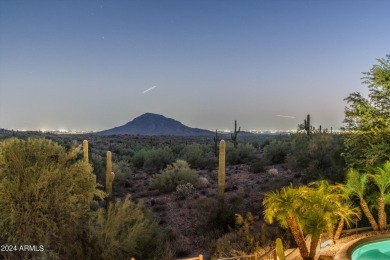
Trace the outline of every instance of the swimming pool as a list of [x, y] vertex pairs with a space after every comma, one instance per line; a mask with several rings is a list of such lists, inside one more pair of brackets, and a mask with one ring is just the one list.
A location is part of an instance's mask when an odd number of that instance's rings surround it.
[[389, 260], [390, 258], [390, 239], [385, 239], [387, 240], [381, 240], [369, 242], [363, 244], [353, 249], [351, 257], [352, 260], [385, 260], [383, 259]]

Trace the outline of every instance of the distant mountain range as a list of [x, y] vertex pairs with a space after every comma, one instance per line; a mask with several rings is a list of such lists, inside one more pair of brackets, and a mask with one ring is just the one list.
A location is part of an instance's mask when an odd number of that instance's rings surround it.
[[180, 122], [176, 120], [160, 115], [151, 113], [145, 113], [124, 125], [95, 133], [98, 135], [139, 135], [156, 136], [160, 136], [164, 135], [167, 136], [209, 136], [214, 135], [214, 132], [207, 130], [196, 128], [192, 128], [184, 125]]

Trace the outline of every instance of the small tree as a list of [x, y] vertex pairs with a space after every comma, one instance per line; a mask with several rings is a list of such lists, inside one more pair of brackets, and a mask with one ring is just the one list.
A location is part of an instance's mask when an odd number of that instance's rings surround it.
[[346, 136], [345, 141], [346, 151], [343, 155], [346, 161], [348, 167], [363, 170], [369, 170], [369, 168], [385, 162], [386, 160], [390, 160], [390, 55], [385, 59], [378, 59], [378, 64], [373, 66], [365, 75], [363, 83], [367, 85], [369, 90], [368, 98], [363, 97], [359, 92], [352, 93], [345, 99], [349, 105], [345, 110], [345, 117], [344, 121], [347, 130], [352, 132]]

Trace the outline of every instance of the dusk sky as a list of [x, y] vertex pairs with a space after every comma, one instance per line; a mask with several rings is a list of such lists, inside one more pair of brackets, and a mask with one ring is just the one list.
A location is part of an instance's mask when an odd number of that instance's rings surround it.
[[390, 51], [390, 1], [338, 1], [334, 0], [320, 1], [216, 1], [210, 0], [162, 1], [38, 1], [0, 0], [0, 128], [15, 129], [79, 129], [102, 130], [121, 125], [146, 112], [157, 113], [177, 120], [188, 126], [214, 130], [233, 129], [235, 119], [242, 129], [296, 129], [309, 112], [313, 125], [336, 129], [343, 125], [345, 100], [349, 93], [358, 91], [367, 95], [367, 87], [361, 84], [362, 73], [367, 71]]

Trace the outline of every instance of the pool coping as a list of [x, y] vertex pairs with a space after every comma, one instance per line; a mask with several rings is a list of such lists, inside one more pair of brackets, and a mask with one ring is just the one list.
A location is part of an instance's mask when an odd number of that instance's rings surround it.
[[368, 237], [358, 238], [349, 242], [342, 246], [340, 250], [337, 253], [334, 258], [334, 260], [351, 260], [351, 258], [352, 250], [356, 248], [357, 246], [376, 241], [386, 240], [390, 239], [390, 235], [388, 234], [384, 234], [380, 235], [375, 235]]

